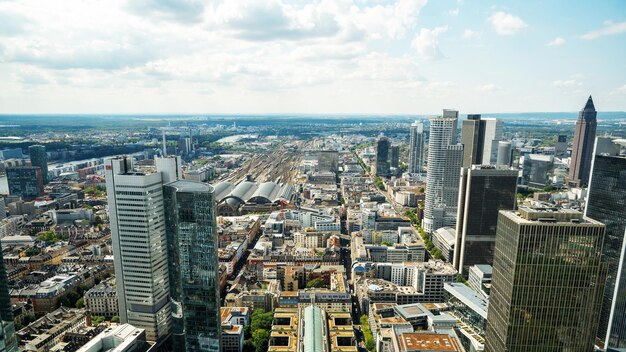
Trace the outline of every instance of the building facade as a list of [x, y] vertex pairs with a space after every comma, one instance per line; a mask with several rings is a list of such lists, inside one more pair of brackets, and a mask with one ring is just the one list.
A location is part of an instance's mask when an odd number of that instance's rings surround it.
[[572, 146], [572, 153], [570, 163], [570, 168], [568, 182], [574, 185], [586, 185], [588, 182], [591, 165], [597, 123], [596, 119], [597, 113], [591, 96], [590, 95], [584, 107], [579, 113], [579, 116], [575, 127], [574, 138]]
[[606, 227], [606, 235], [603, 250], [604, 257], [608, 262], [609, 267], [601, 314], [598, 337], [605, 342], [605, 346], [616, 348], [626, 348], [626, 241], [624, 241], [626, 229], [626, 156], [619, 154], [620, 144], [607, 138], [598, 137], [596, 143], [587, 200], [587, 204], [585, 208], [586, 216], [604, 223]]
[[118, 296], [120, 321], [144, 329], [148, 340], [162, 342], [170, 335], [171, 313], [169, 294], [170, 290], [163, 201], [162, 172], [144, 173], [133, 169], [132, 160], [128, 157], [116, 157], [105, 161], [105, 170], [110, 223], [111, 227], [116, 283]]
[[464, 147], [463, 167], [468, 167], [475, 165], [487, 164], [485, 165], [495, 164], [497, 160], [498, 144], [502, 138], [503, 130], [503, 125], [502, 120], [490, 118], [481, 118], [481, 114], [470, 114], [462, 123], [462, 133], [461, 142]]
[[424, 153], [425, 137], [423, 123], [415, 121], [410, 127], [409, 146], [409, 173], [413, 174], [422, 173], [424, 168]]
[[443, 220], [453, 213], [456, 214], [456, 207], [458, 199], [458, 180], [463, 158], [463, 149], [462, 145], [456, 145], [457, 137], [458, 111], [452, 110], [443, 110], [443, 116], [430, 119], [429, 146], [427, 172], [427, 185], [425, 199], [424, 219], [423, 224], [425, 231], [431, 233], [440, 227], [453, 225], [455, 219], [447, 222]]
[[218, 244], [216, 225], [214, 190], [212, 186], [204, 183], [180, 180], [169, 183], [164, 186], [165, 221], [167, 234], [171, 298], [173, 303], [173, 326], [172, 331], [173, 343], [180, 351], [220, 351], [220, 311], [219, 276], [217, 252]]
[[20, 196], [26, 199], [33, 199], [42, 195], [44, 191], [43, 186], [43, 178], [41, 169], [39, 167], [26, 166], [22, 167], [7, 168], [6, 172], [9, 191], [10, 194]]
[[42, 145], [32, 145], [28, 148], [31, 164], [31, 166], [40, 168], [42, 172], [43, 183], [46, 184], [48, 183], [48, 161], [47, 157], [46, 148]]
[[497, 219], [499, 210], [515, 210], [518, 170], [475, 165], [470, 168], [462, 168], [461, 173], [456, 229], [457, 234], [453, 264], [459, 272], [466, 274], [469, 267], [476, 264], [492, 264], [495, 244]]
[[494, 258], [492, 288], [490, 293], [485, 352], [518, 351], [593, 351], [599, 319], [607, 267], [601, 258], [605, 227], [602, 223], [582, 216], [580, 212], [568, 209], [520, 206], [517, 211], [500, 211], [497, 229], [497, 238]]
[[391, 145], [389, 139], [385, 137], [382, 137], [377, 141], [375, 158], [376, 174], [377, 177], [388, 177], [390, 173], [390, 164], [389, 160]]
[[18, 352], [18, 344], [15, 332], [15, 326], [13, 318], [12, 307], [10, 300], [9, 290], [2, 252], [2, 248], [0, 246], [0, 352]]

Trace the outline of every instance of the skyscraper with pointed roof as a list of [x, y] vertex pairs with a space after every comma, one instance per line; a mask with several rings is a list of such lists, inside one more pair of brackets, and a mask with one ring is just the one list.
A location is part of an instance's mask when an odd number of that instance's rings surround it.
[[570, 169], [568, 183], [574, 186], [586, 185], [588, 183], [591, 164], [593, 156], [593, 150], [596, 133], [597, 120], [596, 122], [597, 113], [591, 96], [590, 95], [584, 107], [579, 113], [579, 117], [576, 123], [570, 165]]

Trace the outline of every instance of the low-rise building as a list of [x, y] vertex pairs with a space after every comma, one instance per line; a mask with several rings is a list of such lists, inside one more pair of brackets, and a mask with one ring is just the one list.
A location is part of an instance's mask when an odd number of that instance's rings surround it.
[[481, 264], [469, 267], [468, 282], [469, 287], [477, 292], [482, 294], [488, 296], [490, 291], [491, 285], [493, 267], [487, 264]]
[[93, 315], [102, 316], [108, 319], [119, 315], [118, 299], [115, 284], [115, 279], [113, 278], [102, 282], [84, 293], [84, 299], [85, 307], [90, 310]]
[[402, 352], [436, 352], [440, 351], [451, 352], [464, 352], [464, 349], [462, 348], [457, 340], [447, 334], [423, 332], [413, 332], [409, 333], [404, 333], [396, 335], [397, 339], [394, 339], [393, 351]]
[[146, 341], [145, 330], [133, 326], [129, 324], [121, 324], [123, 325], [112, 326], [107, 328], [84, 345], [76, 352], [148, 352], [154, 350], [154, 343]]
[[243, 350], [244, 338], [244, 327], [248, 324], [250, 319], [250, 311], [248, 307], [223, 307], [220, 309], [221, 319], [221, 332], [222, 330], [221, 339], [222, 347], [221, 352], [240, 352]]
[[20, 349], [24, 351], [41, 352], [47, 352], [63, 341], [66, 334], [79, 332], [81, 329], [91, 327], [91, 316], [83, 309], [70, 309], [62, 307], [54, 311], [45, 315], [17, 332], [20, 343]]
[[449, 227], [443, 227], [438, 229], [433, 232], [432, 240], [433, 244], [440, 252], [444, 259], [448, 262], [452, 262], [454, 255], [454, 248], [456, 240], [456, 229]]
[[448, 302], [451, 308], [450, 314], [457, 319], [457, 325], [456, 330], [462, 344], [467, 351], [480, 351], [484, 350], [486, 326], [488, 309], [488, 301], [484, 296], [461, 283], [445, 283], [444, 288], [449, 295]]

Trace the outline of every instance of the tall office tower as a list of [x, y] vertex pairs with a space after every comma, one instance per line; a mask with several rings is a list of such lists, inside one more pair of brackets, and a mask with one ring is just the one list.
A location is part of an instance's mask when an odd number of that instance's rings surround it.
[[15, 333], [15, 327], [13, 318], [12, 307], [10, 300], [9, 289], [7, 279], [7, 275], [5, 270], [2, 252], [2, 248], [0, 246], [0, 352], [18, 352], [18, 342]]
[[469, 114], [466, 120], [463, 120], [462, 125], [461, 143], [464, 147], [464, 152], [463, 167], [469, 167], [476, 164], [484, 164], [488, 165], [496, 163], [498, 150], [498, 142], [502, 139], [503, 129], [503, 125], [502, 120], [490, 118], [481, 118], [481, 114]]
[[7, 181], [10, 195], [17, 195], [22, 197], [25, 199], [33, 199], [44, 194], [42, 170], [38, 167], [25, 166], [21, 167], [6, 168]]
[[388, 177], [390, 173], [389, 153], [390, 147], [390, 143], [389, 139], [385, 137], [381, 137], [377, 142], [376, 149], [376, 157], [375, 161], [376, 165], [376, 177]]
[[323, 150], [319, 152], [318, 161], [318, 171], [323, 172], [338, 172], [338, 152], [335, 150]]
[[116, 157], [105, 161], [105, 171], [110, 222], [120, 320], [123, 323], [128, 323], [145, 330], [147, 339], [161, 343], [170, 335], [171, 311], [169, 297], [169, 289], [168, 264], [164, 214], [162, 180], [171, 176], [164, 177], [162, 172], [143, 172], [133, 169], [132, 160], [128, 157]]
[[482, 164], [489, 165], [494, 165], [497, 161], [497, 156], [499, 143], [503, 138], [503, 122], [501, 119], [491, 118], [482, 118], [481, 121], [485, 121], [484, 136], [483, 149]]
[[511, 164], [512, 150], [512, 146], [511, 142], [505, 141], [499, 141], [498, 143], [498, 147], [497, 160], [496, 164], [500, 166], [510, 166]]
[[420, 122], [415, 121], [410, 127], [409, 150], [409, 173], [413, 174], [422, 173], [424, 166], [424, 151], [425, 137], [424, 133], [423, 124]]
[[42, 145], [32, 145], [28, 148], [31, 164], [31, 166], [40, 168], [42, 172], [43, 183], [46, 184], [48, 183], [48, 161], [47, 157], [46, 148]]
[[401, 146], [396, 145], [392, 145], [390, 151], [390, 167], [397, 168], [399, 168], [400, 147]]
[[5, 219], [7, 216], [7, 210], [5, 200], [4, 198], [0, 199], [0, 221]]
[[557, 142], [555, 146], [555, 156], [560, 157], [566, 156], [565, 155], [567, 151], [567, 136], [565, 135], [558, 135], [557, 140]]
[[156, 171], [161, 173], [162, 177], [162, 183], [164, 184], [178, 180], [183, 178], [182, 169], [182, 164], [180, 156], [172, 155], [161, 157], [155, 157], [155, 161]]
[[620, 154], [620, 144], [626, 145], [625, 140], [613, 140], [599, 136], [596, 141], [585, 211], [585, 215], [593, 219], [603, 222], [606, 226], [606, 235], [603, 250], [603, 255], [609, 266], [601, 314], [598, 336], [605, 343], [605, 347], [609, 347], [626, 349], [626, 243], [625, 239], [626, 231], [626, 156]]
[[485, 123], [480, 123], [483, 122], [480, 114], [467, 114], [467, 119], [462, 121], [461, 142], [464, 148], [463, 168], [467, 168], [476, 164], [482, 164], [482, 152], [484, 148], [483, 144], [484, 142], [484, 131]]
[[487, 322], [485, 352], [566, 351], [592, 351], [597, 331], [607, 266], [602, 259], [602, 247], [606, 228], [602, 223], [583, 216], [580, 212], [569, 209], [558, 209], [545, 206], [529, 207], [521, 204], [517, 211], [500, 211], [498, 219], [492, 281]]
[[170, 291], [173, 304], [172, 321], [173, 346], [177, 346], [177, 351], [220, 351], [220, 331], [221, 321], [219, 317], [220, 308], [219, 275], [217, 252], [218, 244], [216, 228], [214, 193], [212, 186], [198, 182], [180, 180], [168, 184], [163, 187], [165, 210], [165, 218], [168, 247]]
[[458, 184], [463, 157], [463, 149], [462, 145], [456, 145], [457, 137], [458, 111], [452, 110], [444, 110], [442, 117], [430, 118], [429, 146], [427, 172], [427, 185], [425, 199], [424, 222], [424, 230], [431, 233], [441, 227], [454, 225], [456, 216], [456, 205], [458, 201]]
[[590, 95], [584, 107], [579, 113], [575, 128], [574, 136], [568, 181], [570, 185], [578, 186], [587, 184], [593, 155], [593, 146], [596, 135], [596, 129], [597, 123], [596, 119], [597, 113], [594, 106], [593, 101]]
[[517, 170], [506, 168], [496, 168], [489, 166], [474, 165], [470, 168], [462, 168], [459, 189], [459, 196], [456, 226], [457, 239], [455, 244], [453, 266], [461, 273], [466, 274], [470, 266], [478, 264], [493, 264], [493, 256], [495, 245], [497, 218], [499, 210], [515, 210], [518, 173]]

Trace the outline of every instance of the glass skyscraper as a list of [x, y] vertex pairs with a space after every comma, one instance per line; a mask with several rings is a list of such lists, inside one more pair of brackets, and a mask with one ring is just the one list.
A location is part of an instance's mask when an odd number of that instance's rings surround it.
[[409, 173], [413, 174], [422, 173], [424, 166], [424, 146], [425, 138], [423, 124], [420, 122], [415, 121], [410, 128], [409, 155]]
[[460, 273], [467, 274], [469, 267], [476, 264], [493, 264], [493, 258], [496, 236], [496, 228], [499, 210], [515, 210], [518, 171], [514, 169], [498, 168], [491, 166], [474, 165], [470, 168], [461, 168], [461, 177], [459, 189], [459, 197], [456, 228], [457, 236], [454, 251], [454, 258], [453, 265]]
[[179, 180], [163, 186], [168, 248], [168, 259], [170, 279], [170, 293], [173, 304], [172, 313], [173, 317], [172, 342], [177, 351], [220, 351], [220, 320], [219, 277], [218, 270], [216, 220], [213, 187], [203, 183]]
[[376, 149], [376, 156], [375, 163], [376, 169], [375, 169], [377, 177], [388, 177], [390, 172], [389, 156], [391, 145], [389, 139], [385, 137], [381, 137], [377, 142]]
[[15, 327], [12, 312], [12, 306], [10, 302], [9, 290], [2, 252], [2, 248], [0, 246], [0, 352], [18, 352], [18, 345], [15, 333]]
[[593, 351], [598, 326], [607, 266], [602, 260], [602, 247], [606, 228], [602, 223], [582, 216], [580, 212], [569, 209], [519, 206], [518, 211], [500, 211], [498, 220], [492, 283], [489, 304], [485, 352], [522, 352], [533, 351], [552, 352], [575, 351]]
[[603, 301], [598, 338], [605, 342], [606, 347], [621, 348], [626, 348], [626, 243], [624, 239], [626, 235], [626, 156], [619, 156], [620, 145], [609, 138], [598, 137], [596, 141], [586, 208], [586, 216], [602, 222], [606, 225], [606, 236], [603, 249], [604, 260], [608, 262], [609, 267]]
[[42, 145], [32, 145], [28, 148], [31, 166], [35, 167], [39, 167], [41, 170], [44, 185], [48, 183], [48, 161], [47, 157], [46, 148]]

